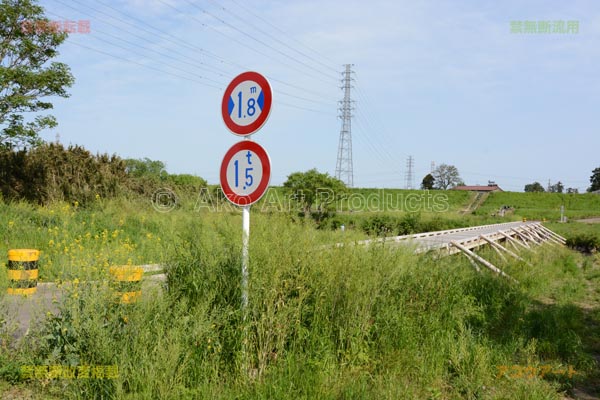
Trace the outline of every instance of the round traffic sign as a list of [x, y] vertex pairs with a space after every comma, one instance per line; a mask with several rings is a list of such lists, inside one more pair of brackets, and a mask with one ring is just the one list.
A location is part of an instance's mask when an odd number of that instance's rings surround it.
[[266, 78], [257, 72], [244, 72], [233, 79], [226, 89], [223, 96], [221, 109], [224, 122], [228, 129], [233, 133], [240, 136], [251, 135], [262, 127], [268, 118], [271, 109], [272, 101], [272, 93], [270, 85]]
[[268, 188], [271, 172], [270, 160], [268, 154], [264, 148], [257, 143], [248, 140], [244, 140], [233, 145], [227, 152], [223, 158], [220, 170], [220, 181], [222, 190], [228, 200], [234, 204], [241, 206], [253, 204], [261, 198]]

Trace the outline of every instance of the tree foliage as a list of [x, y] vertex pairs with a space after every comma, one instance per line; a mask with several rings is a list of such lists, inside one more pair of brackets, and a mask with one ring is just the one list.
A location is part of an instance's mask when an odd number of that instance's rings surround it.
[[34, 0], [1, 0], [0, 7], [0, 147], [13, 148], [26, 145], [35, 145], [40, 143], [39, 132], [44, 129], [56, 127], [57, 123], [52, 115], [28, 115], [25, 119], [26, 114], [52, 109], [53, 104], [45, 99], [51, 96], [68, 97], [66, 90], [75, 81], [67, 64], [49, 61], [58, 55], [57, 48], [67, 37], [66, 33], [58, 32], [51, 28], [50, 21], [45, 17], [43, 8], [37, 5]]
[[438, 189], [446, 190], [461, 184], [463, 183], [458, 170], [454, 165], [440, 164], [432, 173], [435, 183], [434, 187]]
[[558, 181], [558, 182], [552, 185], [550, 185], [549, 190], [550, 193], [563, 193], [564, 189], [564, 184], [560, 181]]
[[[165, 187], [181, 192], [197, 195], [201, 187], [206, 187], [206, 181], [198, 176], [183, 174], [168, 175], [161, 167], [159, 176], [155, 175], [132, 174], [127, 170], [128, 163], [115, 155], [100, 154], [94, 155], [81, 146], [70, 146], [66, 148], [62, 144], [48, 143], [29, 149], [16, 151], [0, 147], [0, 195], [7, 200], [25, 200], [42, 204], [46, 204], [57, 201], [76, 201], [83, 206], [93, 202], [100, 198], [109, 198], [125, 195], [141, 195], [148, 198], [159, 189]], [[163, 162], [150, 160], [146, 164], [155, 166], [160, 165], [164, 166]], [[157, 173], [155, 168], [152, 173]]]
[[42, 204], [46, 204], [55, 201], [76, 201], [83, 205], [93, 201], [98, 197], [114, 197], [122, 193], [127, 187], [127, 176], [125, 172], [125, 165], [119, 157], [103, 154], [95, 156], [81, 146], [70, 146], [66, 148], [59, 144], [50, 143], [41, 145], [31, 150], [24, 150], [16, 151], [4, 149], [0, 151], [0, 191], [5, 199], [22, 199]]
[[524, 188], [524, 191], [527, 192], [545, 192], [545, 190], [543, 186], [538, 182], [537, 181], [530, 184], [526, 184]]
[[347, 190], [346, 185], [338, 179], [330, 176], [326, 173], [319, 173], [316, 169], [312, 169], [306, 172], [296, 172], [289, 175], [283, 186], [289, 195], [297, 202], [301, 205], [305, 216], [309, 216], [312, 210], [313, 206], [317, 206], [317, 211], [322, 212], [326, 211], [329, 205], [346, 194]]
[[152, 160], [148, 158], [141, 159], [125, 159], [126, 170], [129, 175], [138, 178], [144, 177], [161, 179], [166, 177], [167, 173], [165, 164], [161, 161], [156, 160]]
[[591, 186], [588, 189], [589, 192], [597, 191], [600, 190], [600, 167], [593, 169], [590, 179]]
[[427, 174], [423, 179], [421, 185], [421, 189], [426, 190], [430, 190], [434, 188], [435, 180], [432, 174]]

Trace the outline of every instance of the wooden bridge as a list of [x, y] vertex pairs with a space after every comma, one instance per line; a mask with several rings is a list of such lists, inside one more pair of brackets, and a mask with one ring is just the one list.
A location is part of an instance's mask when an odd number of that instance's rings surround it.
[[508, 256], [524, 262], [517, 252], [524, 249], [531, 249], [546, 243], [557, 245], [565, 245], [566, 239], [543, 226], [540, 222], [533, 221], [531, 222], [512, 222], [416, 234], [359, 241], [357, 244], [366, 245], [377, 243], [382, 243], [394, 245], [406, 245], [414, 248], [415, 253], [422, 253], [435, 251], [443, 255], [450, 255], [462, 252], [471, 262], [474, 267], [479, 271], [481, 265], [501, 275], [511, 278], [497, 267], [473, 251], [482, 246], [488, 246], [494, 249], [499, 256], [506, 261]]

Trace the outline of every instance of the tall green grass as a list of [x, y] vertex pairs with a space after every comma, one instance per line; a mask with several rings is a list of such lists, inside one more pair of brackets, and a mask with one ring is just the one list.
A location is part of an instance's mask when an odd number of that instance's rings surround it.
[[[583, 346], [582, 311], [573, 303], [584, 294], [578, 254], [552, 247], [522, 255], [531, 263], [504, 263], [489, 252], [484, 254], [521, 282], [520, 286], [486, 272], [476, 273], [466, 259], [459, 256], [439, 258], [434, 255], [416, 256], [407, 249], [375, 245], [368, 247], [353, 246], [351, 236], [344, 247], [331, 246], [345, 238], [338, 232], [321, 232], [311, 222], [291, 223], [287, 215], [251, 215], [249, 307], [242, 312], [240, 291], [241, 215], [205, 214], [200, 219], [185, 213], [173, 216], [177, 229], [170, 233], [156, 216], [157, 229], [170, 239], [162, 249], [167, 267], [166, 289], [150, 288], [136, 306], [115, 306], [107, 284], [91, 282], [70, 286], [60, 316], [51, 318], [27, 339], [18, 352], [11, 351], [9, 338], [0, 352], [4, 367], [0, 379], [17, 381], [21, 364], [68, 364], [119, 365], [118, 380], [34, 380], [30, 384], [37, 392], [69, 398], [167, 399], [204, 398], [273, 399], [306, 398], [332, 399], [349, 398], [499, 398], [560, 399], [559, 391], [568, 389], [574, 380], [560, 377], [516, 378], [498, 377], [498, 366], [572, 365], [584, 380], [593, 365]], [[119, 213], [108, 208], [105, 223], [115, 220]]]

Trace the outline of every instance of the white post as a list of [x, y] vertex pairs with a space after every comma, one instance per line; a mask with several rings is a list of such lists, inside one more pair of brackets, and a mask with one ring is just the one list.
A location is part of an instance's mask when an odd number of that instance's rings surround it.
[[[242, 297], [242, 308], [245, 310], [248, 304], [248, 268], [249, 250], [250, 218], [250, 205], [246, 205], [242, 207], [242, 221], [243, 237], [242, 260], [242, 281], [241, 285]], [[245, 313], [244, 316], [245, 319]]]

